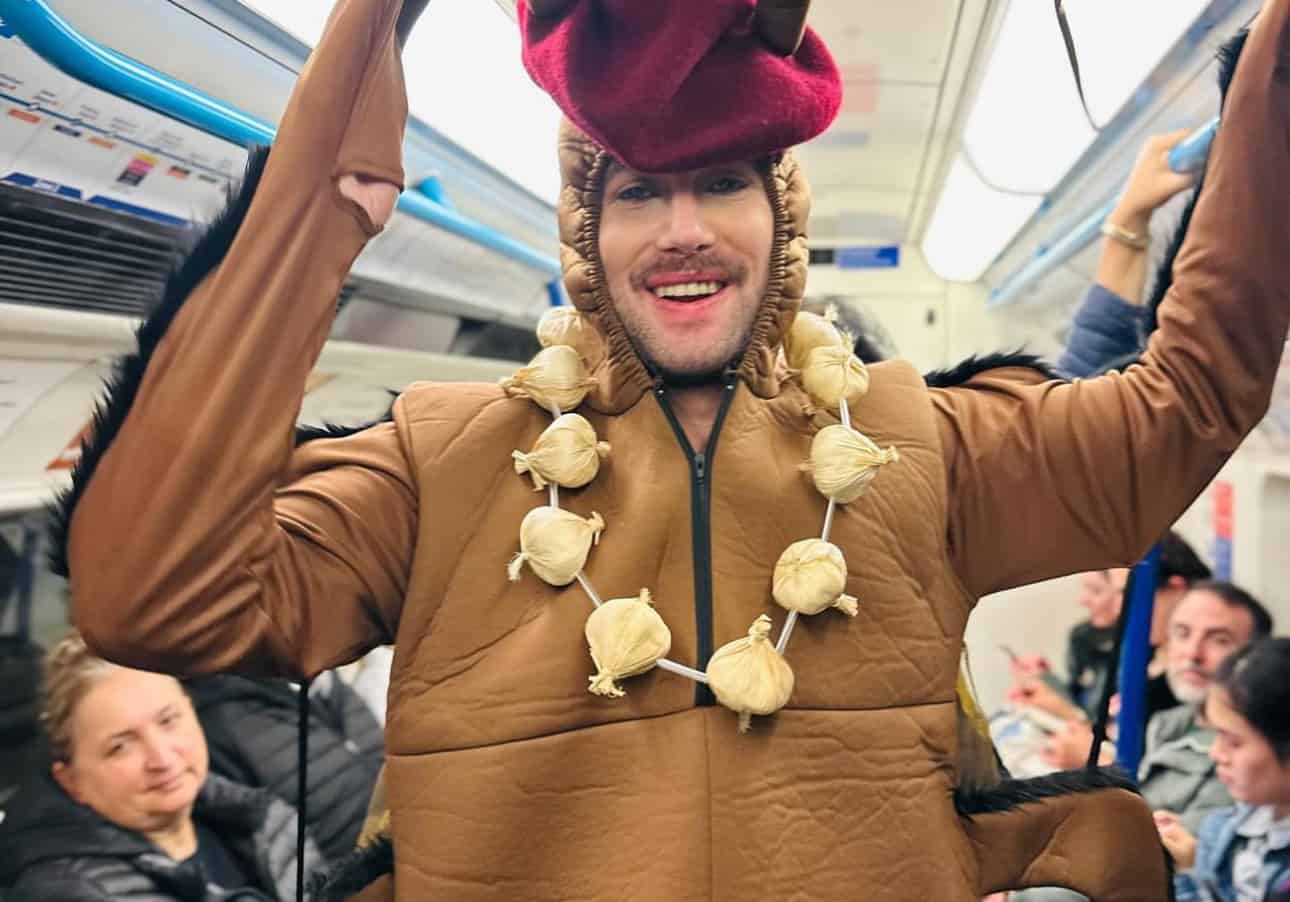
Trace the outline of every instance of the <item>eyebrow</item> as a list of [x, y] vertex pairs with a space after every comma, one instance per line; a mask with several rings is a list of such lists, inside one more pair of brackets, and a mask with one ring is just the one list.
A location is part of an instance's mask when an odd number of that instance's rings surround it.
[[617, 161], [611, 158], [606, 167], [603, 178], [607, 182], [618, 175], [629, 174], [633, 174], [633, 171], [624, 166]]
[[[138, 731], [134, 728], [130, 728], [125, 730], [114, 733], [107, 736], [104, 741], [109, 742], [135, 735]], [[166, 704], [155, 712], [152, 718], [154, 720], [158, 719], [173, 711], [177, 711], [175, 703], [171, 702]]]

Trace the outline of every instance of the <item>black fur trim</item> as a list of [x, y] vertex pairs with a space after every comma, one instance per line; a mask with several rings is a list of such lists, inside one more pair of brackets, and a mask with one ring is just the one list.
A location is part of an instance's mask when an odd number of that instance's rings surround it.
[[343, 902], [369, 886], [382, 876], [394, 873], [394, 851], [391, 838], [383, 835], [370, 844], [352, 852], [325, 872], [312, 878], [306, 896], [316, 902]]
[[1057, 796], [1098, 791], [1105, 789], [1125, 789], [1138, 794], [1137, 784], [1120, 768], [1109, 767], [1060, 772], [1038, 778], [1006, 780], [993, 787], [971, 792], [956, 791], [954, 801], [958, 815], [969, 818], [974, 815], [1011, 811], [1021, 806]]
[[1041, 357], [1018, 350], [1013, 352], [998, 352], [982, 355], [973, 355], [951, 368], [936, 370], [923, 375], [924, 380], [929, 387], [938, 388], [946, 388], [962, 385], [977, 375], [993, 369], [1012, 367], [1020, 367], [1032, 370], [1051, 380], [1062, 379]]
[[383, 422], [390, 422], [393, 416], [387, 415], [377, 420], [362, 424], [348, 426], [326, 423], [317, 426], [311, 425], [298, 425], [295, 430], [295, 443], [297, 447], [316, 440], [345, 438], [356, 434]]
[[268, 147], [254, 147], [250, 151], [243, 180], [222, 213], [214, 219], [170, 274], [157, 304], [136, 331], [137, 349], [119, 358], [105, 384], [105, 393], [95, 408], [89, 437], [82, 443], [81, 455], [72, 473], [72, 485], [54, 501], [50, 511], [50, 567], [56, 574], [70, 576], [66, 544], [75, 506], [103, 456], [121, 428], [135, 400], [145, 371], [154, 352], [190, 294], [224, 259], [244, 219], [268, 159]]
[[[1173, 282], [1173, 266], [1186, 237], [1195, 208], [1204, 185], [1205, 175], [1203, 170], [1195, 188], [1183, 210], [1162, 258], [1156, 268], [1152, 290], [1146, 305], [1148, 312], [1146, 327], [1147, 336], [1157, 328], [1157, 310]], [[1248, 30], [1242, 30], [1223, 44], [1217, 52], [1219, 67], [1218, 83], [1220, 94], [1220, 111], [1224, 102], [1248, 35]]]
[[[1122, 789], [1139, 794], [1137, 783], [1118, 766], [1060, 772], [1037, 778], [1022, 780], [1006, 780], [991, 788], [969, 792], [959, 790], [955, 792], [954, 802], [958, 815], [969, 819], [975, 815], [1012, 811], [1022, 806], [1058, 796], [1099, 791], [1106, 789]], [[1174, 875], [1175, 871], [1173, 859], [1162, 843], [1160, 849], [1165, 861], [1167, 880], [1167, 900], [1175, 902]]]

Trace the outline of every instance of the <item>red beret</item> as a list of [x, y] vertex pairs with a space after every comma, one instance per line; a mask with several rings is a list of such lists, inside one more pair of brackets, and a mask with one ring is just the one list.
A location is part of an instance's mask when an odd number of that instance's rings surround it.
[[623, 164], [644, 172], [671, 172], [760, 157], [789, 148], [821, 134], [835, 118], [841, 102], [841, 79], [833, 59], [821, 39], [808, 27], [796, 52], [788, 57], [772, 49], [754, 27], [754, 0], [566, 0], [557, 4], [560, 14], [536, 15], [526, 0], [518, 5], [525, 67], [536, 83], [549, 93], [570, 120]]

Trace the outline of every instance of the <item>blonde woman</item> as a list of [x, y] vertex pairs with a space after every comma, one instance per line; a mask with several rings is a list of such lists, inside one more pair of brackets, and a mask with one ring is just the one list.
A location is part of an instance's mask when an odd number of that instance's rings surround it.
[[[54, 759], [48, 776], [32, 782], [16, 797], [0, 830], [0, 886], [15, 884], [16, 899], [68, 902], [126, 900], [133, 902], [286, 900], [295, 898], [295, 810], [267, 793], [209, 774], [206, 741], [189, 697], [174, 677], [112, 665], [90, 653], [78, 634], [70, 634], [53, 649], [46, 660], [46, 691], [41, 715]], [[310, 842], [306, 856], [307, 870], [320, 859]]]

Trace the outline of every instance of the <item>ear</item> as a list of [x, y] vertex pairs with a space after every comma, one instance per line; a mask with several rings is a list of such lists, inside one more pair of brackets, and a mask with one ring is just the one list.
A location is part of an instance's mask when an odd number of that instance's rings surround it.
[[80, 804], [84, 803], [78, 788], [75, 770], [64, 761], [55, 761], [51, 767], [51, 774], [56, 783], [60, 786], [67, 795]]

